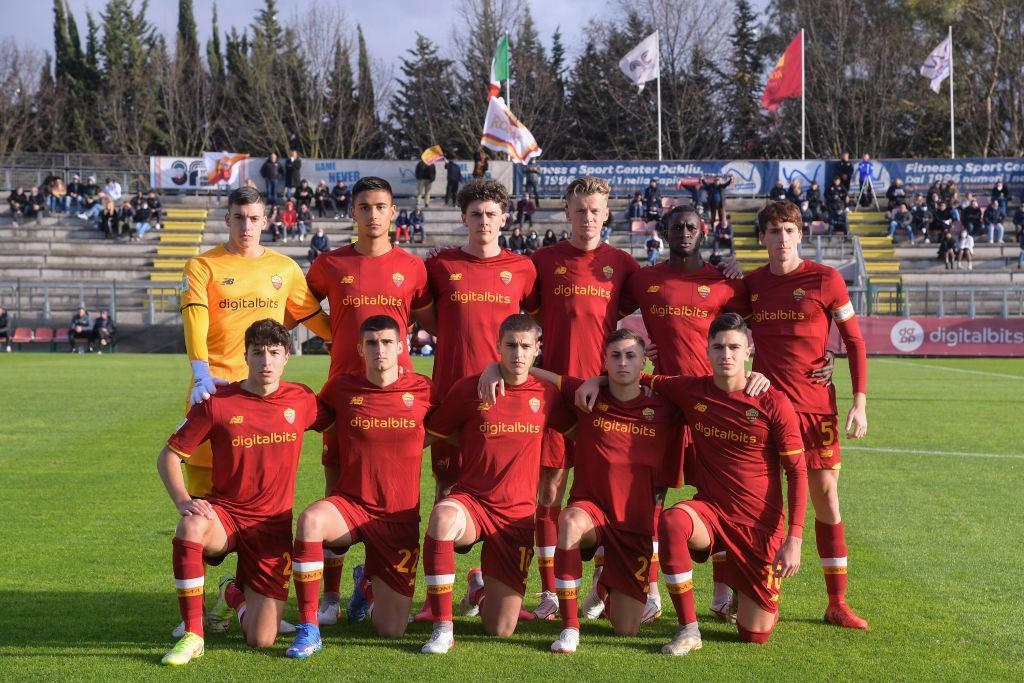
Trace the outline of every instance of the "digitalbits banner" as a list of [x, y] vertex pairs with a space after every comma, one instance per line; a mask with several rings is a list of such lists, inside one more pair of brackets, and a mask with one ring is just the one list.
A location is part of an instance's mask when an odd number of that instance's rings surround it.
[[[968, 356], [996, 356], [1017, 357], [1024, 356], [1024, 319], [1017, 318], [1003, 319], [998, 318], [926, 317], [908, 318], [877, 316], [857, 317], [866, 342], [868, 353], [873, 355]], [[838, 332], [833, 327], [830, 348], [841, 348]]]

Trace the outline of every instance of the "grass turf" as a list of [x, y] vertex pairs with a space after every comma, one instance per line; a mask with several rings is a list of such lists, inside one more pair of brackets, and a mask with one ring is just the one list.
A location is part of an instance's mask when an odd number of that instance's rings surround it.
[[[170, 568], [170, 540], [177, 517], [154, 470], [155, 456], [180, 419], [188, 368], [181, 357], [153, 355], [22, 354], [0, 355], [5, 390], [0, 446], [3, 570], [0, 574], [0, 680], [70, 680], [296, 678], [525, 680], [585, 678], [599, 680], [669, 679], [687, 676], [732, 679], [1018, 679], [1024, 655], [1024, 591], [1019, 544], [1024, 528], [1018, 497], [1024, 490], [1024, 452], [1019, 427], [1024, 361], [968, 359], [872, 359], [867, 440], [845, 443], [841, 494], [851, 560], [849, 602], [873, 625], [870, 633], [846, 631], [821, 624], [825, 600], [809, 515], [801, 574], [783, 584], [782, 621], [768, 645], [760, 647], [738, 644], [734, 629], [707, 617], [710, 569], [698, 564], [695, 579], [705, 649], [681, 659], [655, 654], [674, 632], [674, 613], [663, 589], [664, 615], [634, 638], [615, 638], [607, 622], [583, 623], [581, 650], [573, 657], [547, 652], [559, 629], [557, 623], [522, 623], [513, 638], [500, 641], [485, 636], [477, 620], [456, 618], [457, 648], [446, 657], [426, 657], [417, 652], [429, 634], [429, 624], [414, 624], [403, 639], [382, 642], [367, 623], [325, 627], [325, 651], [304, 663], [284, 659], [287, 638], [265, 653], [247, 650], [238, 631], [208, 635], [206, 656], [181, 670], [167, 672], [159, 664], [178, 618]], [[307, 435], [296, 494], [297, 510], [316, 499], [322, 490], [318, 435]], [[293, 358], [286, 377], [319, 388], [327, 371], [326, 357]], [[426, 457], [422, 479], [423, 521], [428, 513], [432, 486]], [[343, 593], [351, 590], [350, 569], [362, 560], [358, 545], [348, 553]], [[460, 594], [466, 570], [478, 561], [478, 550], [458, 558]], [[841, 411], [849, 406], [844, 362], [837, 377]], [[230, 560], [207, 575], [209, 605], [220, 574], [234, 565]], [[416, 607], [424, 597], [422, 579], [417, 586]], [[293, 597], [285, 616], [296, 615]], [[533, 572], [530, 591], [540, 590]], [[686, 494], [672, 491], [670, 503]]]

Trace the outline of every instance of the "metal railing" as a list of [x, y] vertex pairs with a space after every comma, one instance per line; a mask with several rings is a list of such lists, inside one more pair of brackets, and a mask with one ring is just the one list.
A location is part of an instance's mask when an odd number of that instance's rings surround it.
[[46, 321], [52, 320], [54, 308], [65, 313], [78, 308], [85, 308], [91, 311], [107, 309], [115, 320], [119, 311], [143, 311], [146, 324], [174, 323], [180, 320], [180, 283], [121, 282], [114, 280], [107, 282], [83, 282], [77, 283], [54, 281], [24, 280], [9, 281], [0, 281], [0, 303], [14, 318], [23, 317], [37, 318]]
[[111, 177], [120, 182], [125, 192], [149, 191], [149, 156], [89, 154], [41, 153], [22, 153], [0, 159], [0, 190], [6, 192], [18, 186], [30, 187], [34, 186], [41, 187], [47, 176], [56, 175], [68, 181], [76, 174], [80, 176], [83, 182], [91, 175], [96, 176], [98, 184], [102, 186], [106, 177]]
[[876, 285], [869, 282], [866, 286], [854, 286], [849, 289], [855, 309], [859, 315], [881, 315], [933, 317], [957, 316], [962, 317], [997, 317], [1001, 318], [1024, 317], [1024, 285], [942, 285], [924, 284], [918, 285], [896, 284]]

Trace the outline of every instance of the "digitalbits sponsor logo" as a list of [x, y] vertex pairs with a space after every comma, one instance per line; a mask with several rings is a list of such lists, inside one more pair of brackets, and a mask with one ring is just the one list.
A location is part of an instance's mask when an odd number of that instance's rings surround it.
[[924, 340], [924, 331], [921, 325], [913, 319], [908, 318], [900, 320], [892, 326], [890, 333], [890, 340], [893, 346], [899, 351], [908, 353], [917, 350], [922, 344]]

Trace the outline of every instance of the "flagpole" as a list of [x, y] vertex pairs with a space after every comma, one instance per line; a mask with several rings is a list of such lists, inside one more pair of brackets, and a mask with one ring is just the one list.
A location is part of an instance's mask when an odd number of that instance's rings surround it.
[[505, 36], [507, 49], [507, 68], [506, 91], [506, 103], [510, 111], [511, 109], [511, 98], [510, 94], [511, 82], [511, 51], [508, 39], [508, 35], [506, 32]]
[[805, 32], [801, 27], [801, 159], [806, 160], [805, 151]]
[[658, 66], [657, 87], [657, 91], [658, 141], [658, 160], [663, 161], [662, 146], [662, 106], [661, 102], [660, 65], [660, 32], [657, 39], [658, 53]]
[[950, 64], [949, 83], [950, 105], [950, 127], [951, 149], [951, 158], [955, 160], [955, 129], [954, 106], [953, 66], [953, 55], [952, 32], [951, 25], [948, 28], [948, 38], [950, 49]]

